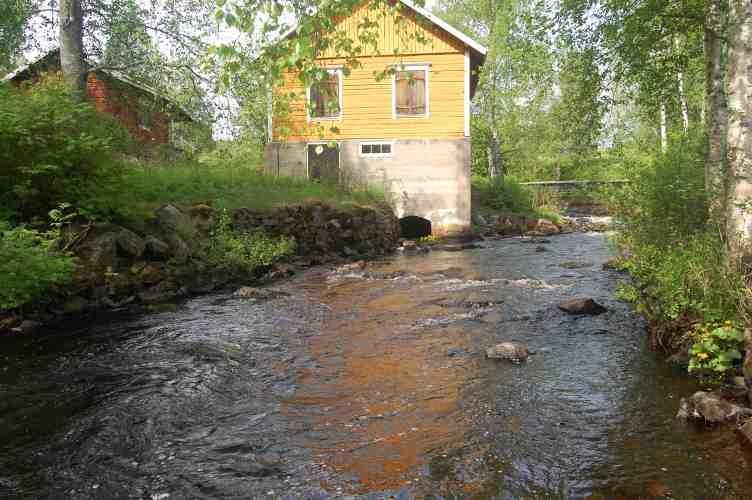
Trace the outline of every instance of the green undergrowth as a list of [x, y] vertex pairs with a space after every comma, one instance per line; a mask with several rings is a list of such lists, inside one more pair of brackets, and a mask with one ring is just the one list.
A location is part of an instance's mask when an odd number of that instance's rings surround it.
[[295, 249], [295, 243], [293, 238], [281, 237], [271, 237], [261, 231], [251, 232], [237, 232], [232, 230], [231, 217], [225, 208], [220, 212], [216, 225], [211, 234], [207, 257], [207, 261], [215, 267], [233, 273], [253, 274], [260, 268], [268, 266], [293, 253]]
[[561, 215], [557, 206], [544, 199], [538, 199], [531, 190], [522, 185], [513, 177], [490, 179], [485, 177], [475, 176], [472, 180], [472, 188], [482, 214], [502, 213], [547, 219], [555, 223], [560, 221]]
[[748, 318], [745, 306], [747, 293], [744, 277], [735, 263], [728, 262], [719, 229], [707, 223], [708, 206], [704, 190], [703, 152], [697, 141], [687, 140], [677, 144], [666, 153], [648, 161], [635, 161], [630, 164], [629, 173], [632, 183], [615, 193], [611, 201], [621, 222], [621, 231], [614, 241], [627, 257], [624, 266], [631, 276], [630, 282], [623, 283], [619, 292], [620, 296], [634, 303], [638, 311], [646, 315], [654, 326], [652, 337], [654, 345], [669, 352], [690, 348], [690, 368], [698, 372], [711, 372], [717, 376], [738, 365], [740, 357], [736, 355], [741, 343], [738, 326]]

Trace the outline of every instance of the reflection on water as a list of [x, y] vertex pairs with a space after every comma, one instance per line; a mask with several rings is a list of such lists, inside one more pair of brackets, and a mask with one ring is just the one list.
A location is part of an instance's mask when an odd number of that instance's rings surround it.
[[[752, 455], [731, 428], [702, 429], [674, 422], [678, 398], [697, 389], [693, 382], [660, 361], [646, 346], [643, 324], [613, 295], [619, 275], [599, 269], [609, 250], [602, 235], [576, 234], [552, 238], [544, 253], [518, 239], [487, 242], [481, 249], [389, 258], [344, 276], [316, 269], [274, 286], [287, 294], [263, 303], [219, 295], [190, 300], [175, 311], [138, 318], [106, 318], [92, 324], [70, 325], [42, 336], [0, 338], [0, 498], [324, 498], [348, 496], [414, 498], [748, 498], [752, 487]], [[525, 342], [538, 352], [528, 363], [517, 365], [483, 359], [484, 348], [507, 339]], [[560, 301], [579, 295], [591, 296], [610, 309], [598, 317], [569, 317], [555, 307]]]

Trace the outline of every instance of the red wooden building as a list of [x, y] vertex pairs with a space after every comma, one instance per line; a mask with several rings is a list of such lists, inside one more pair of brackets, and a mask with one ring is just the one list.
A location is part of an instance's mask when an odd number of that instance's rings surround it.
[[[138, 82], [115, 70], [92, 68], [87, 72], [86, 94], [98, 111], [115, 115], [135, 137], [146, 143], [166, 144], [171, 143], [171, 129], [175, 122], [188, 122], [193, 121], [188, 114], [154, 89], [142, 83]], [[5, 76], [3, 80], [19, 85], [23, 82], [37, 79], [43, 73], [61, 70], [59, 50], [55, 49], [33, 62]]]

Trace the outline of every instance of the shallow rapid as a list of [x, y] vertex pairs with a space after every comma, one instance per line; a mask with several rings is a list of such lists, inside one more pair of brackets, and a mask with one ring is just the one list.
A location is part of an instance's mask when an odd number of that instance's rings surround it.
[[[391, 257], [342, 274], [317, 267], [271, 287], [281, 293], [269, 300], [257, 301], [220, 294], [189, 300], [171, 311], [137, 317], [115, 316], [59, 327], [39, 335], [0, 338], [0, 498], [325, 498], [354, 496], [368, 498], [750, 498], [752, 487], [752, 453], [731, 428], [703, 429], [675, 421], [678, 399], [697, 389], [696, 383], [662, 361], [647, 345], [644, 323], [613, 295], [621, 275], [600, 268], [611, 252], [604, 234], [580, 233], [552, 237], [543, 245], [516, 238], [484, 242], [481, 249]], [[523, 364], [484, 359], [485, 348], [508, 339], [525, 342], [537, 353]], [[591, 296], [610, 310], [598, 316], [568, 316], [555, 306], [574, 296]]]

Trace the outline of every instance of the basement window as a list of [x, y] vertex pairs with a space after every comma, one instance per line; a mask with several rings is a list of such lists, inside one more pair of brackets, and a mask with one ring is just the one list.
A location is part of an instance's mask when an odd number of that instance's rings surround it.
[[360, 144], [360, 156], [366, 158], [387, 158], [392, 156], [392, 143], [388, 142], [364, 142]]

